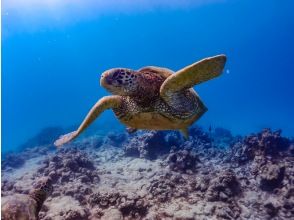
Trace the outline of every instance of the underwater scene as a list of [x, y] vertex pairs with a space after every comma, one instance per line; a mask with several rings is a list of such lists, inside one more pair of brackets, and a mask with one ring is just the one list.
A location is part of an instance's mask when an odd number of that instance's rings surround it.
[[1, 81], [2, 126], [1, 139], [1, 220], [137, 220], [216, 220], [221, 219], [275, 220], [294, 219], [294, 56], [294, 2], [290, 0], [281, 1], [225, 0], [141, 0], [135, 1], [71, 0], [2, 0], [1, 18], [2, 70]]

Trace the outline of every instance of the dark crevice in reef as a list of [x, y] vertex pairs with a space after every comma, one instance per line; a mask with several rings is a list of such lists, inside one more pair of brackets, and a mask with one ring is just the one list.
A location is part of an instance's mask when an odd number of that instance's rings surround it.
[[[178, 132], [171, 132], [141, 131], [130, 135], [126, 133], [111, 133], [104, 137], [94, 135], [80, 139], [58, 150], [54, 149], [48, 142], [60, 133], [60, 128], [43, 130], [39, 136], [32, 139], [23, 146], [23, 150], [16, 154], [7, 154], [2, 163], [2, 196], [12, 195], [16, 193], [28, 194], [38, 179], [49, 176], [53, 183], [53, 192], [45, 202], [39, 214], [40, 220], [61, 219], [71, 220], [78, 219], [218, 219], [294, 219], [294, 140], [282, 136], [280, 131], [265, 129], [258, 133], [244, 137], [232, 135], [227, 129], [217, 128], [208, 132], [198, 127], [193, 127], [190, 131], [191, 136], [189, 140], [184, 140]], [[29, 172], [17, 176], [18, 169], [23, 169]], [[31, 164], [35, 161], [34, 169]]]

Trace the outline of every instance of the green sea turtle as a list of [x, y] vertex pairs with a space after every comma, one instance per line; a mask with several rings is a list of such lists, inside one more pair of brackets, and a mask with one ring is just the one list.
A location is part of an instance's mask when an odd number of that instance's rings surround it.
[[151, 66], [145, 67], [135, 71], [127, 68], [116, 68], [105, 71], [101, 76], [100, 83], [106, 89], [113, 94], [102, 98], [94, 105], [82, 123], [77, 130], [68, 134], [62, 136], [53, 144], [60, 146], [74, 139], [86, 129], [101, 113], [107, 109], [112, 109], [117, 118], [131, 130], [142, 129], [165, 130], [180, 130], [186, 138], [188, 135], [188, 127], [201, 117], [207, 110], [207, 109], [195, 91], [192, 87], [206, 81], [216, 77], [222, 73], [226, 60], [226, 55], [217, 55], [217, 56], [205, 58], [176, 72], [165, 68]]
[[29, 195], [25, 194], [15, 194], [8, 196], [2, 198], [1, 211], [1, 220], [38, 220], [38, 214], [41, 209], [43, 204], [47, 197], [51, 194], [52, 190], [52, 182], [50, 178], [43, 178], [38, 181], [36, 188], [31, 191]]

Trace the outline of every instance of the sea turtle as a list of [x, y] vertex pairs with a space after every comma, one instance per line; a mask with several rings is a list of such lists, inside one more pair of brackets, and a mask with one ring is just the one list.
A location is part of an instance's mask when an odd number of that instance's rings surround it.
[[1, 220], [38, 220], [38, 214], [41, 209], [43, 204], [47, 197], [51, 194], [52, 190], [52, 182], [50, 178], [43, 178], [37, 182], [37, 186], [28, 194], [15, 194], [8, 196], [2, 198], [1, 211]]
[[188, 135], [188, 127], [201, 117], [207, 110], [207, 109], [195, 91], [192, 87], [206, 81], [216, 77], [222, 73], [226, 60], [226, 55], [218, 55], [213, 57], [209, 57], [192, 64], [176, 72], [165, 68], [150, 66], [144, 67], [138, 70], [133, 70], [125, 68], [116, 68], [105, 71], [101, 76], [100, 83], [103, 87], [113, 94], [102, 98], [94, 105], [82, 123], [77, 130], [68, 134], [62, 136], [53, 143], [57, 146], [60, 146], [74, 139], [92, 123], [101, 113], [107, 109], [112, 109], [119, 120], [131, 130], [141, 129], [164, 130], [180, 130], [186, 138]]

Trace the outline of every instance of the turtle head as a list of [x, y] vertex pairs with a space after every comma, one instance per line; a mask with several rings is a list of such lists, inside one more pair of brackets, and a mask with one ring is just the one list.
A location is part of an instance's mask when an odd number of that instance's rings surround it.
[[115, 95], [132, 95], [136, 93], [138, 86], [137, 81], [137, 77], [138, 77], [135, 71], [130, 69], [122, 68], [115, 68], [106, 71], [102, 73], [100, 81], [101, 86], [102, 86], [110, 92]]

